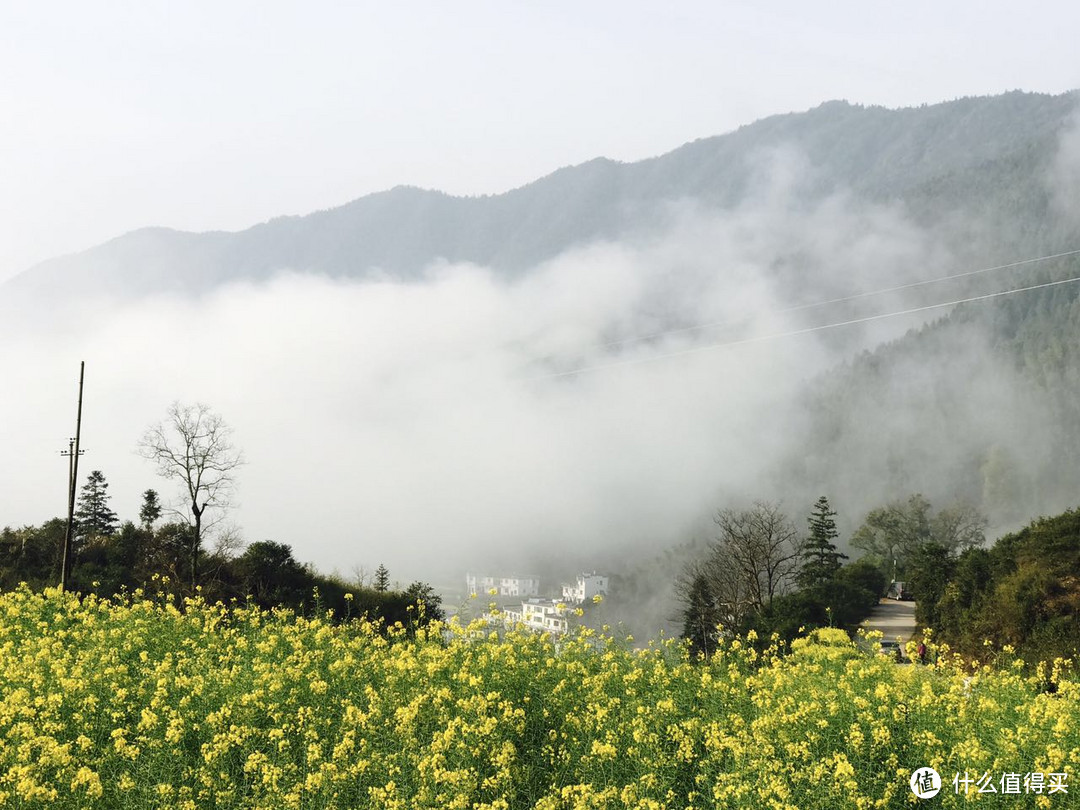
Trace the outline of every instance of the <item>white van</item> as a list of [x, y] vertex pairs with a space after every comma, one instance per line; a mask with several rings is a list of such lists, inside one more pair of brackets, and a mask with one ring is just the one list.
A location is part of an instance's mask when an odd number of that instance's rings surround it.
[[905, 582], [899, 581], [893, 581], [890, 586], [886, 597], [892, 599], [899, 601], [908, 601], [912, 599], [911, 593], [907, 590]]

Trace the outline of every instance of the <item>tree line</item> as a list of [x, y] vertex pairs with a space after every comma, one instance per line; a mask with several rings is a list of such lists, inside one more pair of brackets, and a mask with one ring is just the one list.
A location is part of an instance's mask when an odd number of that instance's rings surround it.
[[933, 627], [937, 638], [972, 658], [982, 658], [988, 652], [984, 642], [991, 639], [995, 648], [1010, 644], [1023, 659], [1034, 661], [1080, 656], [1080, 511], [1071, 509], [1054, 517], [1039, 517], [1021, 530], [1003, 536], [990, 547], [946, 548], [931, 543], [921, 546], [911, 564], [909, 577], [918, 594], [917, 617], [922, 625]]
[[[807, 519], [807, 530], [802, 533], [776, 503], [758, 502], [748, 509], [719, 511], [713, 519], [719, 531], [704, 557], [688, 564], [676, 588], [683, 606], [684, 634], [694, 651], [708, 657], [722, 633], [744, 633], [752, 630], [764, 639], [776, 634], [789, 641], [802, 631], [823, 626], [854, 628], [869, 615], [892, 581], [905, 579], [910, 571], [917, 578], [933, 548], [951, 555], [982, 544], [986, 521], [971, 504], [959, 502], [937, 511], [921, 493], [872, 510], [850, 539], [850, 546], [864, 553], [853, 562], [837, 548], [836, 514], [826, 496], [819, 497]], [[915, 596], [924, 585], [919, 580]]]
[[808, 533], [804, 537], [776, 503], [758, 502], [748, 509], [719, 511], [713, 519], [719, 531], [704, 557], [688, 563], [676, 587], [683, 607], [683, 635], [693, 652], [708, 658], [724, 635], [742, 634], [752, 630], [760, 637], [769, 638], [775, 633], [788, 640], [815, 626], [854, 626], [867, 616], [884, 592], [888, 579], [878, 563], [867, 559], [845, 564], [847, 557], [837, 549], [836, 514], [825, 496], [818, 499], [808, 519]]
[[[172, 404], [165, 420], [145, 431], [138, 448], [143, 456], [154, 462], [161, 477], [176, 484], [180, 494], [179, 508], [167, 510], [157, 490], [145, 490], [137, 521], [120, 521], [111, 507], [107, 481], [102, 470], [92, 470], [80, 492], [73, 526], [71, 590], [108, 596], [141, 588], [148, 592], [164, 591], [177, 600], [198, 593], [210, 601], [251, 601], [264, 608], [286, 607], [305, 612], [332, 610], [340, 618], [363, 615], [410, 626], [444, 618], [441, 599], [430, 585], [417, 581], [402, 589], [391, 588], [389, 571], [381, 564], [370, 583], [324, 575], [296, 560], [289, 545], [269, 540], [251, 543], [240, 551], [238, 538], [230, 530], [217, 531], [214, 548], [206, 548], [207, 533], [222, 526], [221, 519], [229, 505], [236, 470], [244, 463], [242, 454], [234, 447], [228, 425], [207, 406]], [[11, 589], [24, 582], [37, 589], [59, 583], [67, 521], [57, 517], [40, 525], [0, 530], [0, 589]]]
[[987, 548], [985, 535], [986, 519], [970, 505], [960, 501], [937, 511], [920, 493], [871, 510], [850, 539], [850, 546], [863, 552], [853, 563], [837, 548], [836, 514], [824, 496], [815, 504], [802, 534], [775, 503], [758, 502], [748, 509], [719, 511], [714, 519], [719, 531], [704, 556], [687, 564], [677, 586], [684, 621], [683, 635], [694, 652], [709, 657], [722, 636], [755, 632], [763, 639], [777, 635], [788, 641], [805, 630], [823, 626], [856, 627], [878, 603], [890, 581], [903, 581], [916, 603], [916, 624], [953, 648], [975, 659], [1008, 643], [1030, 661], [1080, 656], [1080, 511], [1071, 510], [1054, 517], [1037, 519], [1020, 531], [1006, 535]]
[[[119, 520], [109, 505], [108, 484], [101, 470], [90, 473], [79, 497], [73, 540], [74, 559], [70, 590], [107, 596], [140, 588], [149, 593], [163, 591], [178, 600], [197, 592], [210, 601], [251, 601], [264, 608], [285, 607], [307, 613], [332, 609], [337, 618], [365, 615], [407, 625], [443, 618], [441, 599], [428, 583], [414, 582], [404, 589], [392, 589], [388, 569], [381, 564], [369, 583], [319, 573], [311, 566], [297, 561], [289, 545], [269, 540], [250, 543], [238, 553], [227, 534], [210, 550], [195, 545], [195, 527], [184, 521], [159, 521], [163, 511], [158, 493], [152, 489], [145, 491], [138, 522]], [[0, 529], [0, 589], [9, 590], [24, 582], [37, 590], [58, 584], [67, 522], [62, 518], [54, 518], [36, 526]], [[193, 560], [199, 573], [192, 579]]]

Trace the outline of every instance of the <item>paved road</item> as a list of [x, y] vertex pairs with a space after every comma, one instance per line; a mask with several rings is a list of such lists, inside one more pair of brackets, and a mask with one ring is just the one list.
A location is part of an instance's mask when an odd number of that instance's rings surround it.
[[902, 643], [910, 640], [915, 631], [915, 601], [898, 601], [886, 599], [882, 599], [877, 607], [875, 607], [869, 618], [862, 623], [867, 630], [880, 630], [883, 634], [883, 639], [893, 640], [899, 637]]

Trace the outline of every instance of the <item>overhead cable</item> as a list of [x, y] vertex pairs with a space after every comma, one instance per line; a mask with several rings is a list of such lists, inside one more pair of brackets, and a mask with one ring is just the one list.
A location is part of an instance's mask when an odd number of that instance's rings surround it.
[[677, 351], [618, 360], [570, 370], [535, 376], [529, 379], [538, 380], [572, 376], [624, 366], [673, 358], [710, 350], [735, 347], [772, 340], [802, 335], [820, 331], [934, 310], [1072, 283], [1080, 282], [1080, 276], [1071, 278], [927, 305], [787, 331], [724, 342], [701, 345]]
[[[827, 306], [915, 288], [929, 285], [1033, 264], [1080, 254], [1080, 248], [1058, 253], [1020, 260], [1012, 262], [894, 286], [872, 290], [835, 298], [791, 306], [770, 311], [756, 316], [784, 314]], [[644, 335], [634, 336], [598, 344], [602, 348], [609, 348], [630, 343], [642, 342], [669, 336], [735, 325], [746, 322], [728, 320], [687, 326]]]

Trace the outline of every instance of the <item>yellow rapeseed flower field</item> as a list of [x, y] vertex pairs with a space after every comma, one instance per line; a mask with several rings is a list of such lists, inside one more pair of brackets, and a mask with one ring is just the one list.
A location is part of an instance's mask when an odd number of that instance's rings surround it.
[[[413, 634], [360, 621], [344, 623], [190, 600], [181, 609], [162, 598], [99, 599], [23, 589], [0, 595], [0, 807], [86, 808], [457, 808], [571, 810], [590, 808], [889, 808], [925, 806], [1080, 807], [1080, 707], [1078, 685], [1067, 662], [1059, 661], [1028, 674], [1022, 666], [973, 667], [932, 645], [933, 666], [905, 666], [859, 649], [839, 630], [814, 631], [783, 654], [750, 638], [727, 642], [709, 663], [690, 661], [683, 646], [670, 642], [640, 648], [586, 631], [562, 640], [524, 632], [495, 633], [479, 624], [435, 626]], [[956, 792], [953, 775], [1038, 774], [1045, 779], [1042, 791]], [[934, 767], [946, 783], [936, 799], [921, 800], [908, 787], [913, 770]], [[1064, 773], [1068, 792], [1049, 791]]]

